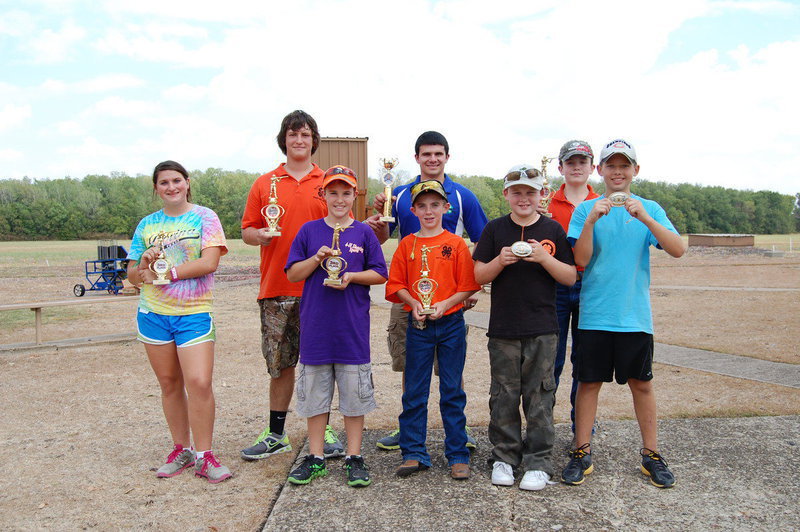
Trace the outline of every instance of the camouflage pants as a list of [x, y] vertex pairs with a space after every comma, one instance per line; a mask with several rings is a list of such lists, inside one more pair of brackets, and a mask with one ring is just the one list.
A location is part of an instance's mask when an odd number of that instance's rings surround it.
[[[493, 445], [492, 460], [505, 462], [516, 468], [521, 466], [523, 471], [540, 470], [554, 476], [551, 457], [554, 441], [553, 409], [556, 389], [553, 369], [557, 346], [557, 333], [520, 339], [490, 338], [488, 344], [491, 370], [489, 439]], [[525, 434], [523, 439], [520, 413], [520, 398], [526, 423]]]
[[292, 296], [281, 296], [273, 298], [259, 299], [261, 322], [262, 344], [262, 354], [266, 362], [269, 375], [273, 378], [279, 378], [282, 369], [296, 366], [299, 358], [299, 349], [300, 333], [299, 314], [300, 298]]

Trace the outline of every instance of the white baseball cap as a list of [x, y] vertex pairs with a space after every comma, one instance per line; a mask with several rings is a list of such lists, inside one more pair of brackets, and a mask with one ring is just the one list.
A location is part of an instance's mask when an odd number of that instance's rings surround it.
[[623, 154], [633, 165], [637, 165], [637, 158], [636, 151], [630, 143], [622, 139], [615, 139], [606, 144], [603, 148], [600, 154], [600, 164], [604, 163], [610, 157], [615, 154]]
[[515, 185], [525, 185], [537, 190], [542, 190], [544, 183], [543, 177], [539, 170], [535, 169], [533, 165], [526, 164], [514, 165], [504, 176], [504, 190]]

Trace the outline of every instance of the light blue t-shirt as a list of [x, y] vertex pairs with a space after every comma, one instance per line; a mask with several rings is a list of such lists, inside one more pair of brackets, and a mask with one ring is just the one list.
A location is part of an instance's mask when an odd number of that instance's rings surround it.
[[[584, 272], [581, 292], [579, 329], [625, 332], [643, 332], [654, 334], [650, 301], [650, 245], [660, 248], [654, 235], [644, 224], [631, 217], [624, 207], [612, 207], [608, 215], [602, 217], [594, 224], [592, 257]], [[575, 209], [569, 226], [568, 239], [573, 246], [581, 234], [586, 217], [600, 197], [582, 202]], [[655, 202], [633, 195], [637, 199], [641, 201], [645, 209], [657, 222], [676, 234], [678, 234], [662, 207]]]

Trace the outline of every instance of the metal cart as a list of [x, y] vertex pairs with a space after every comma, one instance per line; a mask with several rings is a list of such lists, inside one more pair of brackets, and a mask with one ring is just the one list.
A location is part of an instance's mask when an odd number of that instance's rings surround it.
[[94, 291], [106, 291], [111, 294], [118, 294], [123, 288], [123, 281], [127, 275], [127, 267], [128, 263], [127, 252], [124, 247], [116, 244], [112, 245], [97, 245], [98, 259], [85, 261], [85, 277], [89, 284], [88, 288], [81, 284], [74, 285], [73, 292], [76, 297], [82, 297], [87, 290]]

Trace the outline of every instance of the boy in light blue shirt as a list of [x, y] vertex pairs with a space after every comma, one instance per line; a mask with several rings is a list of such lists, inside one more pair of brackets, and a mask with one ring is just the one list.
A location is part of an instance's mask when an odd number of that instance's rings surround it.
[[686, 245], [661, 207], [655, 202], [630, 194], [630, 184], [640, 170], [635, 150], [629, 142], [618, 138], [608, 143], [602, 150], [597, 171], [604, 179], [606, 190], [602, 197], [585, 201], [576, 207], [569, 226], [568, 239], [574, 245], [575, 264], [585, 267], [580, 303], [581, 311], [579, 322], [581, 341], [577, 354], [577, 377], [579, 384], [575, 407], [575, 448], [569, 452], [570, 461], [562, 473], [562, 482], [574, 485], [583, 483], [585, 476], [593, 471], [591, 452], [592, 428], [596, 413], [599, 393], [603, 382], [611, 382], [614, 376], [618, 384], [629, 384], [643, 442], [641, 470], [656, 487], [671, 488], [676, 479], [657, 450], [656, 402], [652, 385], [653, 329], [649, 292], [650, 276], [649, 253], [652, 245], [677, 258], [685, 253]]

